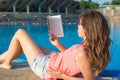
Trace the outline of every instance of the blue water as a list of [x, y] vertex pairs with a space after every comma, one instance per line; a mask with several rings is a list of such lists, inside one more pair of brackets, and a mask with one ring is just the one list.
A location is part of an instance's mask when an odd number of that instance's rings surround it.
[[[49, 41], [48, 28], [46, 24], [42, 24], [37, 26], [30, 25], [24, 26], [20, 25], [22, 26], [1, 26], [0, 29], [0, 53], [1, 53], [8, 49], [9, 44], [12, 37], [17, 30], [17, 29], [22, 28], [26, 30], [30, 35], [35, 42], [40, 45], [53, 50], [58, 51], [54, 46], [53, 47]], [[118, 22], [112, 22], [111, 25], [111, 34], [110, 36], [113, 42], [110, 50], [112, 58], [111, 62], [110, 63], [107, 67], [100, 75], [100, 76], [104, 76], [115, 77], [120, 78], [120, 66], [119, 68], [120, 62], [120, 23]], [[67, 47], [69, 48], [71, 45], [82, 42], [82, 39], [78, 37], [77, 30], [77, 26], [73, 24], [64, 24], [64, 29], [65, 37], [61, 38], [60, 39], [61, 43], [62, 43]], [[26, 61], [26, 59], [24, 55], [22, 55], [16, 60], [22, 61]]]

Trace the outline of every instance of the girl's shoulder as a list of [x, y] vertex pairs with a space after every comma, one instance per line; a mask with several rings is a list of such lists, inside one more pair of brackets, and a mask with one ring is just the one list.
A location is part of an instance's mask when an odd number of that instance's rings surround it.
[[83, 46], [82, 45], [79, 52], [76, 56], [76, 62], [79, 66], [82, 65], [80, 66], [89, 65], [90, 64], [86, 53]]
[[76, 46], [78, 50], [77, 58], [78, 56], [79, 58], [81, 57], [84, 58], [82, 57], [87, 57], [85, 50], [85, 48], [83, 44], [85, 43], [80, 43], [82, 44], [77, 44]]

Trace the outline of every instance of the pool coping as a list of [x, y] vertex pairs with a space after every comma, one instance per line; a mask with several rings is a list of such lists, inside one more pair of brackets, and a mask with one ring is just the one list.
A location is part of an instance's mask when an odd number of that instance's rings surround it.
[[[34, 74], [31, 70], [27, 62], [17, 62], [15, 61], [11, 64], [13, 64], [13, 69], [12, 70], [8, 70], [0, 69], [0, 79], [5, 80], [39, 80], [39, 77]], [[108, 77], [97, 76], [99, 77], [96, 77], [96, 80], [120, 80], [120, 79], [116, 78]]]

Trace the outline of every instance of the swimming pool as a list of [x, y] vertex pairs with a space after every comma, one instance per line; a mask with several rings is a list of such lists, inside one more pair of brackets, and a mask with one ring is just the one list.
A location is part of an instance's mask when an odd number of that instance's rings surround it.
[[[15, 31], [19, 28], [22, 28], [26, 30], [30, 35], [35, 42], [40, 45], [56, 51], [58, 51], [55, 47], [50, 44], [49, 39], [48, 32], [48, 28], [46, 24], [40, 24], [42, 25], [33, 26], [35, 25], [17, 26], [1, 26], [0, 29], [0, 53], [1, 53], [7, 49], [10, 41], [12, 37], [13, 36]], [[100, 76], [104, 76], [115, 77], [120, 78], [120, 66], [119, 68], [120, 62], [120, 36], [119, 38], [120, 34], [120, 23], [118, 22], [112, 22], [111, 25], [111, 33], [110, 37], [112, 38], [113, 42], [111, 49], [111, 51], [112, 59], [110, 63], [107, 67], [100, 75]], [[64, 24], [64, 29], [65, 37], [61, 38], [60, 39], [61, 42], [65, 45], [67, 46], [65, 47], [69, 47], [74, 44], [82, 42], [82, 39], [78, 37], [77, 30], [77, 26], [74, 24]], [[26, 59], [24, 55], [20, 55], [22, 56], [17, 59], [17, 60], [22, 61], [26, 61]]]

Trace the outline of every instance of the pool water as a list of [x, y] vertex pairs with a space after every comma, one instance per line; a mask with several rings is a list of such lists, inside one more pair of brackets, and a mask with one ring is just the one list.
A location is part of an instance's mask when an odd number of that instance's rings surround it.
[[[9, 44], [12, 37], [17, 30], [17, 29], [22, 28], [26, 30], [30, 35], [32, 38], [37, 44], [45, 47], [55, 51], [58, 51], [49, 41], [48, 28], [46, 24], [40, 24], [42, 25], [32, 26], [34, 25], [18, 26], [1, 26], [0, 29], [0, 53], [1, 53], [8, 49]], [[100, 75], [100, 76], [104, 76], [115, 77], [120, 78], [120, 66], [119, 68], [120, 62], [120, 23], [118, 22], [112, 22], [111, 25], [111, 34], [110, 36], [113, 42], [113, 43], [110, 50], [111, 52], [112, 59], [110, 63], [107, 67]], [[69, 47], [73, 45], [74, 44], [75, 44], [79, 43], [83, 41], [82, 39], [78, 37], [77, 30], [77, 26], [74, 24], [63, 24], [64, 28], [64, 33], [66, 35], [62, 38], [60, 38], [61, 43], [65, 45], [67, 47]], [[24, 55], [21, 55], [20, 57], [15, 60], [21, 61], [27, 62], [25, 61], [27, 61]]]

